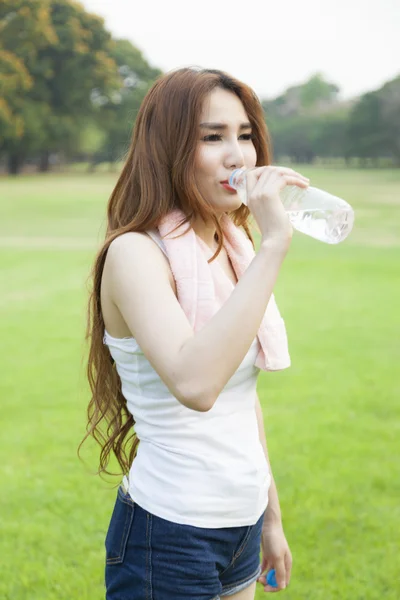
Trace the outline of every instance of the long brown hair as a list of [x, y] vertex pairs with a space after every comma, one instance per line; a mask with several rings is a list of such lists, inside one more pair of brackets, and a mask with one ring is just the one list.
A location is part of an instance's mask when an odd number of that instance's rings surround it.
[[[218, 247], [210, 262], [217, 257], [223, 246], [223, 233], [217, 217], [198, 189], [195, 178], [195, 157], [199, 131], [195, 124], [199, 124], [204, 100], [207, 95], [217, 87], [236, 93], [242, 103], [252, 126], [258, 166], [267, 165], [271, 162], [271, 147], [262, 107], [256, 95], [250, 87], [221, 71], [191, 67], [171, 71], [157, 80], [144, 98], [137, 116], [130, 146], [124, 167], [109, 200], [107, 210], [107, 228], [105, 240], [96, 257], [90, 277], [92, 284], [89, 301], [86, 340], [89, 344], [87, 375], [92, 395], [87, 410], [88, 421], [85, 435], [78, 449], [90, 435], [101, 445], [99, 473], [113, 474], [107, 468], [112, 450], [124, 474], [129, 471], [139, 442], [134, 431], [135, 420], [128, 410], [114, 362], [103, 340], [105, 329], [100, 300], [101, 279], [108, 248], [116, 237], [127, 232], [143, 232], [157, 227], [161, 219], [175, 208], [181, 209], [186, 217], [183, 221], [190, 228], [195, 218], [199, 216], [206, 222], [213, 220], [216, 226]], [[243, 205], [229, 215], [236, 226], [243, 227], [254, 246], [249, 224], [249, 209]]]

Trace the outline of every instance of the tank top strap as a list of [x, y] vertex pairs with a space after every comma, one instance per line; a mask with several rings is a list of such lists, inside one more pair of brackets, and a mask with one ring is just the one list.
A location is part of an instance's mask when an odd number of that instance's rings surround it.
[[160, 234], [157, 229], [153, 229], [151, 230], [147, 230], [146, 232], [160, 248], [167, 257], [168, 259], [168, 257], [165, 245], [162, 239]]

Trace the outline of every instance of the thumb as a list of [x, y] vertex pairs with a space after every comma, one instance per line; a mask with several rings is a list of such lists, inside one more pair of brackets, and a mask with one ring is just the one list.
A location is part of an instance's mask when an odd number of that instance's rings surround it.
[[263, 556], [261, 564], [261, 572], [258, 578], [258, 582], [263, 583], [265, 586], [266, 579], [264, 574], [267, 569], [268, 565], [268, 563], [267, 559]]
[[264, 573], [266, 570], [268, 565], [268, 561], [263, 555], [262, 559], [261, 568], [261, 573]]
[[283, 557], [282, 557], [275, 562], [275, 568], [276, 580], [279, 588], [281, 589], [286, 588], [287, 583], [286, 580], [286, 570], [284, 561]]

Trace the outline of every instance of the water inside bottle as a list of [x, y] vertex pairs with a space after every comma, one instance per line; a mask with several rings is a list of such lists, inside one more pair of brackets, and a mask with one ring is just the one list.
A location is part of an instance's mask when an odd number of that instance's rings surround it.
[[344, 209], [326, 210], [317, 209], [308, 208], [307, 209], [293, 211], [293, 210], [286, 211], [294, 228], [303, 233], [311, 237], [329, 244], [336, 244], [345, 239], [352, 229], [354, 217], [353, 211]]
[[[354, 212], [351, 206], [344, 200], [317, 188], [310, 186], [305, 189], [294, 185], [286, 187], [280, 192], [280, 196], [293, 228], [317, 240], [330, 244], [338, 244], [346, 238], [352, 230], [354, 222]], [[243, 204], [247, 205], [247, 195], [245, 183], [245, 174], [239, 169], [232, 173], [230, 180], [230, 185], [235, 188]]]

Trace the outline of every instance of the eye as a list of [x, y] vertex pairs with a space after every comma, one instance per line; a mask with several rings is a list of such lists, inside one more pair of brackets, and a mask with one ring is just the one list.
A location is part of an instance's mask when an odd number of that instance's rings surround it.
[[[202, 141], [210, 142], [219, 141], [223, 138], [221, 134], [210, 134], [212, 135], [205, 136]], [[255, 135], [251, 133], [249, 134], [242, 134], [239, 139], [241, 139], [244, 141], [250, 141], [254, 139]]]
[[245, 140], [243, 141], [249, 141], [253, 140], [255, 136], [251, 133], [252, 134], [242, 134], [242, 136], [239, 136]]
[[222, 137], [220, 134], [212, 134], [207, 136], [206, 136], [202, 139], [205, 141], [220, 141]]

